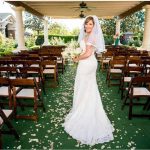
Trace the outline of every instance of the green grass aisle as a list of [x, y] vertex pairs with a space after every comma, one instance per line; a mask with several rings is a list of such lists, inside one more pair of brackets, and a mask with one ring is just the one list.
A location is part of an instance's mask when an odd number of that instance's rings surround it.
[[[106, 77], [106, 73], [97, 72], [97, 78], [98, 84], [101, 95], [104, 108], [110, 120], [115, 128], [114, 136], [114, 140], [108, 143], [100, 144], [91, 147], [86, 145], [81, 145], [75, 140], [70, 137], [64, 130], [62, 126], [65, 116], [69, 111], [72, 105], [73, 89], [75, 74], [75, 68], [71, 68], [71, 66], [68, 66], [64, 74], [59, 76], [60, 83], [57, 88], [47, 88], [46, 90], [47, 94], [44, 98], [46, 109], [45, 113], [39, 109], [39, 121], [35, 122], [27, 120], [21, 120], [13, 121], [13, 123], [18, 132], [20, 136], [20, 140], [18, 141], [14, 140], [14, 137], [8, 135], [3, 137], [3, 148], [6, 149], [150, 149], [150, 129], [149, 131], [150, 123], [150, 119], [144, 119], [134, 118], [129, 121], [127, 117], [128, 111], [127, 106], [122, 112], [121, 107], [120, 93], [119, 95], [118, 91], [118, 87], [113, 86], [108, 88], [105, 81]], [[47, 81], [47, 85], [49, 84]]]

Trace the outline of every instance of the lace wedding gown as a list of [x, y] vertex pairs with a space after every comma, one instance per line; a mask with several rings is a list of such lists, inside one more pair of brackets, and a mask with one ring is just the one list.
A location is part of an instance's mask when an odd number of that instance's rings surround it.
[[[94, 50], [93, 49], [93, 53], [90, 57], [86, 58], [88, 59], [80, 60], [78, 66], [75, 80], [74, 91], [73, 106], [69, 114], [66, 116], [65, 121], [63, 125], [66, 132], [75, 139], [79, 141], [83, 144], [92, 145], [100, 143], [108, 142], [112, 140], [113, 140], [113, 136], [112, 131], [113, 133], [114, 129], [109, 120], [103, 108], [103, 107], [97, 85], [96, 78], [97, 61], [94, 54]], [[83, 50], [84, 51], [86, 47], [85, 43], [83, 40], [80, 44], [80, 46]]]

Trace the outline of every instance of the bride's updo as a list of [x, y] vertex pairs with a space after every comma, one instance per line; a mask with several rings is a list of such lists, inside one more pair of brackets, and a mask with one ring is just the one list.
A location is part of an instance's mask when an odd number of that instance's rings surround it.
[[84, 32], [86, 32], [85, 27], [86, 24], [90, 21], [92, 21], [94, 26], [94, 19], [92, 16], [90, 16], [86, 18], [84, 22]]
[[84, 25], [87, 24], [90, 20], [91, 22], [92, 20], [93, 24], [96, 24], [94, 23], [94, 18], [92, 16], [88, 16], [90, 17], [87, 17], [84, 23]]

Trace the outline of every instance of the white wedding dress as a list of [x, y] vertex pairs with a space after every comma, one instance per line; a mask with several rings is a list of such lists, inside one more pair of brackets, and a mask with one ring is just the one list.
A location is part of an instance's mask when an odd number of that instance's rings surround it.
[[[63, 125], [66, 132], [75, 139], [79, 141], [83, 144], [92, 145], [100, 143], [108, 142], [112, 140], [113, 140], [113, 136], [112, 131], [113, 133], [114, 129], [109, 120], [103, 108], [99, 91], [98, 90], [97, 82], [96, 81], [96, 77], [97, 61], [94, 54], [94, 47], [93, 49], [93, 54], [89, 57], [87, 59], [81, 60], [79, 62], [76, 75], [74, 89], [73, 106], [69, 114], [66, 116], [65, 121]], [[86, 45], [83, 39], [81, 43], [80, 42], [80, 46], [85, 52]]]

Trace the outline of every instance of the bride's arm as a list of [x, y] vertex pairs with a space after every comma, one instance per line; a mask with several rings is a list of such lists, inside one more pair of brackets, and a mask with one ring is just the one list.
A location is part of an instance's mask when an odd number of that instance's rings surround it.
[[82, 54], [77, 57], [76, 57], [72, 60], [76, 61], [74, 62], [85, 59], [92, 55], [93, 51], [93, 46], [91, 45], [87, 45], [86, 47], [86, 51]]

